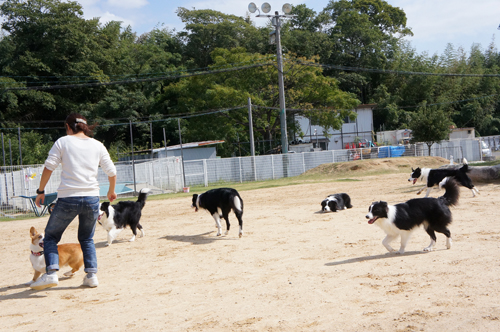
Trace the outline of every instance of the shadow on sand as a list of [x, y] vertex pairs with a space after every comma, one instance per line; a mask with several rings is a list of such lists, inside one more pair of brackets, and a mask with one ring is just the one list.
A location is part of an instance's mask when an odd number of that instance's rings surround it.
[[196, 245], [208, 244], [216, 241], [229, 240], [235, 240], [238, 238], [228, 237], [223, 235], [221, 236], [209, 235], [216, 232], [207, 232], [202, 234], [192, 235], [169, 235], [159, 238], [162, 239], [166, 239], [166, 240], [182, 242], [189, 243]]
[[[357, 263], [365, 261], [375, 260], [382, 259], [388, 259], [397, 258], [401, 257], [408, 256], [428, 254], [432, 252], [418, 251], [408, 251], [403, 254], [391, 253], [379, 254], [381, 255], [368, 256], [353, 258], [340, 261], [331, 262], [324, 264], [327, 266], [334, 266], [346, 264]], [[432, 250], [435, 251], [446, 250], [444, 249], [440, 249], [436, 250]]]

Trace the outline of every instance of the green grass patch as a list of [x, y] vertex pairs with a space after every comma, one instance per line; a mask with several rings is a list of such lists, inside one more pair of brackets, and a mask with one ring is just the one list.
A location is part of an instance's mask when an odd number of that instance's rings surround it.
[[495, 166], [500, 164], [500, 158], [499, 160], [495, 160], [482, 162], [477, 162], [469, 163], [470, 166]]

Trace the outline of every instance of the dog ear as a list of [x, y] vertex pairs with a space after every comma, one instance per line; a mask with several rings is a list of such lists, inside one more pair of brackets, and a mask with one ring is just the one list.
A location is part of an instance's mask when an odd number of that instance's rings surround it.
[[389, 212], [388, 203], [384, 201], [379, 202], [381, 203], [387, 214]]
[[414, 172], [413, 166], [411, 169], [412, 169], [412, 172]]
[[32, 226], [30, 229], [30, 235], [33, 236], [36, 234], [36, 229]]

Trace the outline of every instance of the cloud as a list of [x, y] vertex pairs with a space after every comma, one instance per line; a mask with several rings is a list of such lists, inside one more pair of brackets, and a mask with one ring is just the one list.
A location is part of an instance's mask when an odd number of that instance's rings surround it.
[[122, 22], [121, 27], [126, 27], [129, 25], [133, 27], [135, 23], [134, 21], [129, 19], [123, 18], [111, 13], [107, 12], [104, 13], [97, 17], [100, 17], [100, 23], [104, 24], [111, 21], [117, 21]]
[[140, 8], [145, 6], [149, 4], [147, 0], [108, 0], [108, 4], [113, 7], [123, 8], [125, 9]]
[[421, 0], [417, 2], [405, 0], [392, 1], [406, 12], [408, 20], [407, 24], [411, 27], [415, 34], [415, 38], [431, 39], [452, 38], [458, 38], [465, 35], [470, 36], [481, 34], [484, 31], [491, 30], [490, 36], [495, 32], [500, 15], [500, 8], [497, 1], [486, 0], [476, 1], [472, 6], [470, 1], [466, 0], [443, 1], [427, 0]]

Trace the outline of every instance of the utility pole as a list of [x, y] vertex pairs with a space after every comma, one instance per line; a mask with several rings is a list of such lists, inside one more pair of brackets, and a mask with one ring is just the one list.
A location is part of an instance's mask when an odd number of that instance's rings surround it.
[[[277, 29], [270, 33], [270, 44], [277, 44], [277, 57], [278, 77], [279, 93], [280, 115], [281, 141], [282, 153], [288, 153], [288, 137], [287, 132], [286, 109], [284, 89], [283, 63], [280, 30], [281, 32], [281, 18], [290, 18], [297, 15], [287, 15], [292, 11], [292, 6], [286, 2], [282, 8], [284, 15], [280, 15], [278, 11], [275, 11], [275, 15], [261, 15], [260, 11], [252, 1], [248, 6], [249, 12], [254, 13], [258, 10], [259, 14], [255, 17], [264, 17], [271, 18], [272, 24]], [[267, 14], [271, 9], [270, 3], [264, 2], [261, 7], [262, 11]]]
[[280, 16], [277, 10], [275, 13], [276, 31], [277, 58], [278, 72], [279, 95], [280, 113], [281, 136], [282, 152], [284, 154], [288, 153], [288, 137], [287, 132], [286, 111], [284, 89], [283, 65], [282, 56], [281, 39], [280, 35], [281, 25]]

